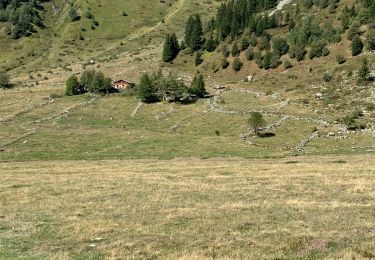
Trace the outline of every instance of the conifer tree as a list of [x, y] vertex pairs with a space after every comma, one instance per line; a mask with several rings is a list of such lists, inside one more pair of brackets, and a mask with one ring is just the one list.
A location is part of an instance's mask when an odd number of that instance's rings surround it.
[[369, 74], [369, 70], [368, 63], [366, 58], [365, 57], [362, 61], [362, 63], [361, 67], [358, 72], [358, 83], [362, 83], [368, 80]]
[[231, 53], [233, 57], [238, 56], [240, 53], [239, 47], [238, 46], [237, 41], [235, 41], [232, 46]]
[[203, 32], [202, 23], [199, 14], [195, 14], [195, 15], [189, 17], [185, 29], [185, 43], [191, 50], [196, 51], [202, 48], [203, 42], [204, 44], [203, 36]]
[[362, 51], [363, 47], [363, 44], [359, 36], [357, 35], [355, 35], [352, 40], [352, 46], [351, 44], [352, 51], [352, 55], [355, 56], [359, 55]]
[[169, 62], [174, 60], [177, 56], [180, 50], [180, 49], [177, 38], [175, 33], [171, 34], [173, 35], [167, 35], [165, 40], [163, 49], [162, 60], [165, 62]]
[[195, 59], [195, 65], [198, 66], [203, 62], [202, 56], [202, 52], [200, 51], [199, 50], [196, 54]]
[[238, 57], [235, 57], [233, 61], [232, 66], [233, 70], [236, 72], [240, 71], [243, 65], [243, 64]]
[[174, 58], [174, 56], [172, 42], [171, 38], [169, 34], [167, 34], [165, 40], [163, 48], [163, 52], [162, 57], [163, 62], [169, 62], [173, 60]]
[[80, 94], [80, 85], [78, 79], [75, 75], [73, 75], [69, 77], [66, 83], [66, 88], [65, 95], [72, 96], [72, 95], [76, 95]]
[[215, 51], [216, 47], [216, 42], [213, 38], [212, 33], [210, 37], [206, 42], [205, 47], [205, 48], [208, 52], [212, 52]]
[[138, 97], [142, 102], [149, 103], [154, 102], [157, 100], [156, 97], [154, 87], [150, 78], [148, 74], [147, 75], [146, 73], [142, 75], [140, 81], [138, 88]]
[[191, 93], [195, 95], [200, 98], [204, 98], [207, 93], [205, 87], [205, 83], [202, 75], [201, 74], [197, 74], [194, 78], [191, 85], [191, 90], [190, 88]]

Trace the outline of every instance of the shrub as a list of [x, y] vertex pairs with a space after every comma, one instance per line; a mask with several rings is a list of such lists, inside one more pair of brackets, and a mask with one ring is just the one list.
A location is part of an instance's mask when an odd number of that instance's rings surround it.
[[75, 75], [71, 75], [66, 82], [66, 86], [65, 95], [70, 96], [77, 95], [81, 93], [81, 88], [78, 79]]
[[352, 40], [352, 46], [351, 44], [352, 51], [352, 55], [355, 56], [359, 55], [362, 52], [363, 48], [363, 44], [359, 36], [357, 35], [355, 35]]
[[322, 56], [328, 56], [330, 53], [329, 49], [326, 47], [325, 46], [322, 50]]
[[224, 57], [228, 57], [230, 53], [226, 45], [225, 44], [222, 48], [222, 53]]
[[203, 52], [199, 51], [196, 53], [195, 60], [195, 66], [199, 66], [203, 61], [202, 57], [202, 53]]
[[277, 53], [273, 53], [270, 60], [270, 68], [277, 68], [280, 64], [280, 58], [278, 54]]
[[250, 44], [249, 40], [245, 37], [243, 37], [240, 41], [240, 47], [242, 51], [246, 50], [250, 45]]
[[368, 63], [366, 58], [365, 57], [362, 61], [362, 64], [359, 70], [358, 75], [358, 82], [361, 83], [367, 81], [369, 76], [369, 70]]
[[12, 85], [10, 85], [9, 77], [6, 73], [2, 72], [0, 72], [0, 88], [4, 88], [3, 89], [8, 88]]
[[232, 67], [235, 72], [236, 72], [240, 71], [243, 65], [239, 58], [237, 57], [235, 57], [233, 61]]
[[250, 61], [254, 59], [254, 53], [252, 49], [250, 48], [248, 48], [245, 53], [245, 55], [247, 59], [248, 60]]
[[371, 28], [371, 30], [370, 28], [366, 34], [367, 44], [367, 48], [370, 50], [375, 50], [375, 29], [373, 28]]
[[229, 66], [229, 63], [226, 57], [223, 57], [221, 62], [221, 66], [224, 70], [225, 69]]
[[346, 62], [346, 60], [344, 56], [340, 54], [339, 53], [336, 57], [336, 61], [338, 64], [342, 64]]
[[287, 69], [294, 67], [293, 66], [289, 60], [285, 60], [284, 63], [284, 68]]
[[332, 74], [331, 74], [327, 72], [325, 74], [324, 72], [323, 79], [325, 82], [330, 82], [331, 81], [333, 77]]
[[274, 38], [276, 37], [272, 38], [272, 47], [274, 51], [275, 52], [279, 54], [280, 56], [285, 54], [287, 53], [289, 49], [289, 44], [288, 46], [287, 42], [285, 38]]
[[311, 44], [311, 48], [309, 54], [309, 58], [312, 59], [315, 57], [319, 57], [323, 56], [323, 49], [325, 48], [326, 44], [324, 41], [319, 40], [317, 41], [316, 41]]
[[197, 96], [197, 97], [204, 98], [207, 93], [206, 88], [205, 90], [205, 85], [203, 77], [201, 74], [199, 74], [195, 76], [192, 82], [190, 89], [191, 93]]
[[231, 55], [234, 57], [239, 55], [240, 53], [240, 52], [237, 42], [235, 41], [232, 46]]

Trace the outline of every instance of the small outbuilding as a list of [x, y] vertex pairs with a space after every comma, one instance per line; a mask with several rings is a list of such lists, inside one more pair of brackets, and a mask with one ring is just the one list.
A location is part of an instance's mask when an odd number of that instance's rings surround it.
[[124, 90], [132, 87], [135, 86], [135, 83], [132, 82], [127, 80], [118, 80], [113, 83], [113, 88], [119, 90]]

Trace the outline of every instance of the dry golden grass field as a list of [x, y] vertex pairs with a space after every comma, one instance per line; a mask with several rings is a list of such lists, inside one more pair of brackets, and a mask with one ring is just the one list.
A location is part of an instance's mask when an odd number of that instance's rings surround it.
[[243, 159], [212, 159], [136, 160], [4, 162], [0, 163], [0, 259], [240, 259], [369, 259], [375, 257], [375, 156], [371, 155], [358, 156], [292, 157], [274, 160], [264, 159], [247, 160]]

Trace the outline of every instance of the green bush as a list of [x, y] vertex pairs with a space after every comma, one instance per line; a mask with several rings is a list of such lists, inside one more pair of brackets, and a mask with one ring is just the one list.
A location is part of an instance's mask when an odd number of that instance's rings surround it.
[[0, 72], [0, 88], [4, 88], [2, 89], [9, 88], [11, 85], [9, 80], [9, 76], [6, 73], [2, 72]]
[[355, 35], [352, 40], [352, 46], [351, 44], [352, 51], [352, 55], [355, 56], [359, 55], [362, 52], [363, 48], [363, 44], [359, 36], [357, 35]]
[[336, 56], [336, 61], [338, 64], [342, 64], [346, 62], [346, 59], [343, 55], [339, 54]]
[[77, 95], [81, 93], [81, 88], [78, 79], [75, 75], [71, 75], [66, 82], [66, 86], [65, 95], [70, 96]]
[[325, 74], [324, 72], [323, 79], [325, 82], [330, 82], [331, 81], [333, 77], [332, 74], [331, 74], [327, 72]]
[[232, 67], [235, 72], [236, 72], [240, 71], [243, 65], [239, 58], [237, 57], [235, 57], [233, 61]]
[[287, 69], [294, 67], [293, 66], [289, 60], [285, 60], [284, 63], [284, 68]]

